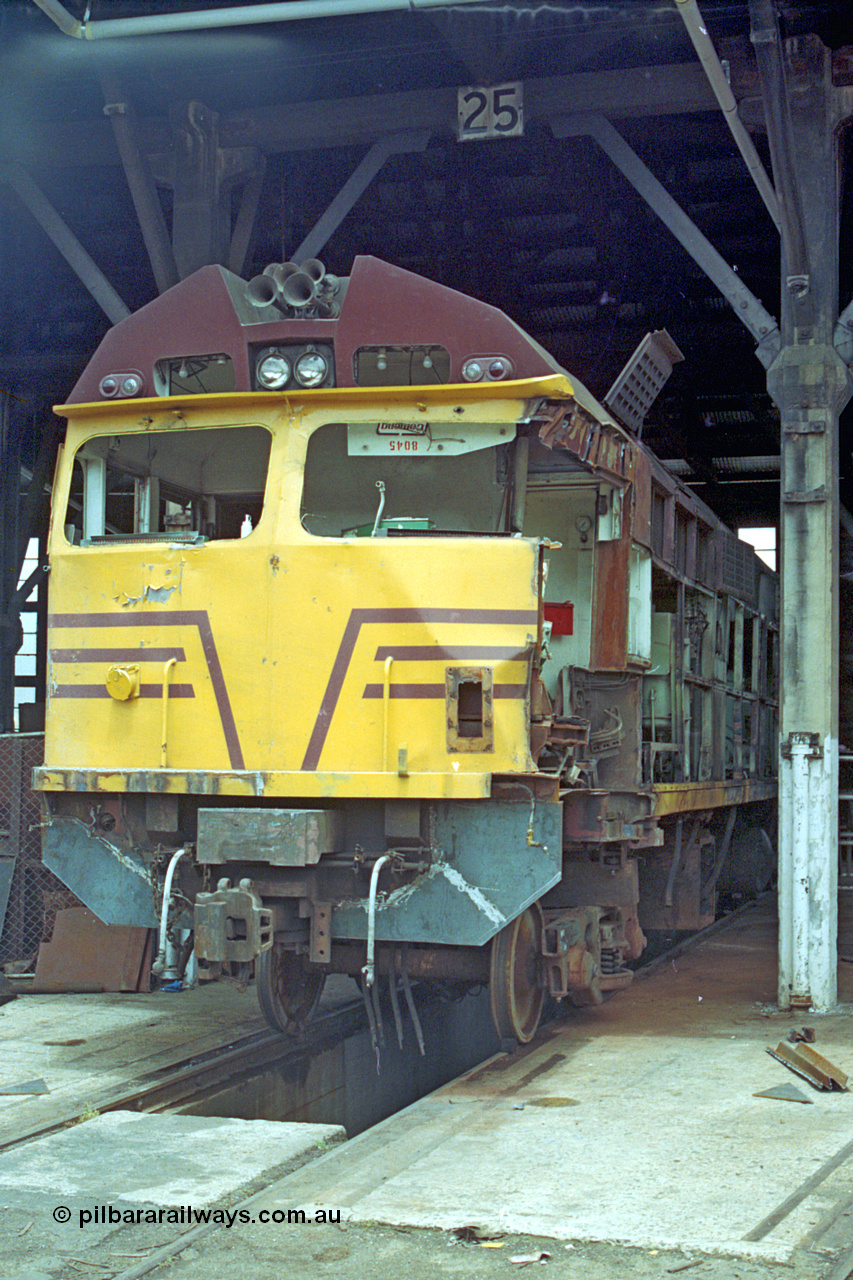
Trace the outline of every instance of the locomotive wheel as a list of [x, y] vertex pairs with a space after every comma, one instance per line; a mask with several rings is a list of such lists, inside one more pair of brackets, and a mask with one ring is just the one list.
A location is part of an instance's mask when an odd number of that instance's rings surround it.
[[275, 943], [272, 948], [261, 953], [256, 968], [256, 986], [260, 1008], [267, 1022], [274, 1030], [297, 1036], [316, 1011], [325, 981], [325, 973], [321, 970], [306, 970], [301, 957]]
[[524, 1045], [531, 1040], [538, 1027], [545, 996], [544, 990], [537, 982], [537, 963], [540, 952], [543, 922], [540, 908], [534, 903], [492, 939], [490, 970], [490, 995], [492, 1016], [498, 1035], [503, 1039], [514, 1038]]

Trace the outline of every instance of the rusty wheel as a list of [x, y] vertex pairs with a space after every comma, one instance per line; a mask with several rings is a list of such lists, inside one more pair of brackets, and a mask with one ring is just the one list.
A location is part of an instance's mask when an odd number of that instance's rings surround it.
[[515, 1038], [522, 1043], [529, 1043], [537, 1030], [546, 993], [537, 981], [538, 959], [541, 947], [542, 917], [540, 908], [535, 903], [503, 929], [492, 941], [490, 972], [490, 994], [492, 1015], [496, 1029], [501, 1039]]
[[326, 974], [321, 970], [306, 969], [301, 957], [275, 943], [272, 948], [262, 953], [256, 965], [256, 983], [259, 1005], [268, 1024], [275, 1030], [293, 1035], [299, 1034], [315, 1012], [321, 996]]

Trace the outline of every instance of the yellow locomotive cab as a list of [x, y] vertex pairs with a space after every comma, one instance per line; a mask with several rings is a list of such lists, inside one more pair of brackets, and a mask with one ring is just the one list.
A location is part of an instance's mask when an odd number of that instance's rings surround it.
[[104, 921], [159, 928], [161, 973], [167, 934], [193, 924], [197, 956], [210, 972], [256, 973], [262, 1008], [273, 1026], [292, 1031], [310, 1015], [327, 972], [352, 972], [372, 1001], [381, 976], [394, 987], [410, 977], [491, 983], [494, 1020], [502, 1037], [532, 1037], [545, 993], [590, 1003], [628, 983], [647, 928], [694, 928], [713, 916], [715, 887], [731, 848], [769, 824], [775, 781], [765, 746], [775, 717], [776, 601], [773, 577], [578, 384], [500, 312], [372, 259], [359, 259], [348, 282], [322, 276], [295, 301], [272, 274], [247, 285], [219, 268], [205, 268], [109, 333], [75, 389], [52, 502], [47, 756], [35, 779], [45, 802], [44, 860]]

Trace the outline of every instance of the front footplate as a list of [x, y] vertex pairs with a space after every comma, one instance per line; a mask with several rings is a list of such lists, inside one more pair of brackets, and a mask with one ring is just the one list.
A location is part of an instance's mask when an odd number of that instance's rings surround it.
[[263, 906], [249, 879], [242, 879], [237, 887], [232, 887], [230, 880], [223, 878], [218, 883], [214, 893], [199, 893], [196, 898], [194, 911], [195, 951], [198, 958], [215, 963], [231, 963], [244, 964], [252, 961], [273, 946], [273, 913]]

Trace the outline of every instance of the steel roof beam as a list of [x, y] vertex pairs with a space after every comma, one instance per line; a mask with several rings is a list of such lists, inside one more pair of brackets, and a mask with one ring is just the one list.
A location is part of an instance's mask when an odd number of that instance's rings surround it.
[[252, 25], [266, 25], [294, 21], [307, 21], [400, 11], [427, 10], [473, 4], [482, 4], [482, 0], [299, 0], [214, 9], [201, 9], [109, 19], [77, 19], [57, 0], [34, 0], [35, 4], [50, 18], [63, 33], [73, 38], [90, 41], [104, 39]]
[[[398, 129], [428, 129], [433, 134], [455, 135], [457, 112], [456, 88], [445, 88], [281, 104], [242, 111], [221, 112], [219, 124], [220, 146], [254, 146], [268, 154], [351, 146], [369, 146], [388, 133], [389, 121]], [[633, 68], [610, 72], [591, 72], [524, 80], [526, 122], [544, 121], [576, 111], [579, 102], [590, 112], [605, 112], [612, 118], [640, 118], [712, 111], [716, 102], [701, 67], [693, 63]], [[14, 140], [14, 158], [26, 164], [53, 164], [57, 166], [115, 164], [119, 159], [110, 127], [106, 121], [58, 122], [35, 146], [32, 131], [22, 129]], [[138, 145], [147, 156], [167, 151], [172, 143], [171, 124], [165, 114], [161, 118], [141, 117], [135, 122]]]
[[757, 356], [768, 368], [780, 349], [780, 336], [777, 321], [743, 283], [742, 279], [721, 256], [606, 118], [599, 115], [581, 114], [551, 123], [553, 132], [558, 138], [588, 136], [594, 139], [719, 290], [758, 343]]
[[779, 204], [775, 190], [757, 152], [751, 137], [739, 117], [737, 103], [730, 86], [729, 81], [705, 26], [701, 13], [695, 0], [675, 0], [676, 5], [724, 116], [725, 120], [777, 230], [781, 228]]
[[423, 152], [429, 141], [429, 131], [422, 130], [390, 135], [375, 142], [326, 210], [292, 255], [294, 261], [299, 262], [316, 256], [323, 248], [391, 155], [413, 152]]
[[157, 189], [150, 172], [147, 159], [138, 142], [138, 125], [132, 105], [126, 100], [116, 76], [110, 72], [101, 78], [105, 99], [104, 113], [110, 120], [154, 276], [158, 292], [162, 293], [179, 281], [178, 271]]
[[125, 319], [131, 312], [36, 183], [20, 165], [8, 165], [0, 168], [0, 180], [14, 190], [66, 261], [113, 324]]

